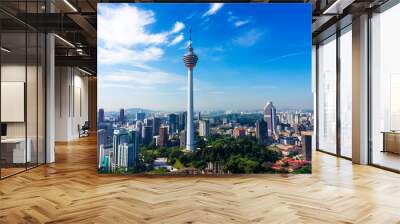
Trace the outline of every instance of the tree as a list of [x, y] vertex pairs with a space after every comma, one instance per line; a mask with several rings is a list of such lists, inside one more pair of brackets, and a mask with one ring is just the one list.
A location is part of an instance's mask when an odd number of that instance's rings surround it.
[[292, 173], [295, 174], [311, 174], [312, 172], [312, 168], [311, 164], [307, 164], [309, 165], [306, 165], [299, 169], [293, 171]]
[[180, 148], [175, 147], [177, 148], [172, 148], [170, 152], [168, 157], [168, 161], [170, 164], [174, 164], [178, 158], [179, 160], [183, 154], [183, 153]]
[[257, 173], [261, 170], [260, 163], [256, 161], [248, 159], [248, 158], [235, 155], [237, 156], [231, 156], [227, 163], [225, 164], [224, 169], [225, 172], [238, 173]]
[[204, 138], [199, 136], [197, 141], [196, 144], [196, 148], [198, 148], [202, 149], [206, 148], [207, 144]]
[[179, 159], [176, 159], [174, 165], [173, 163], [173, 167], [177, 169], [181, 169], [185, 167], [184, 166], [180, 161]]

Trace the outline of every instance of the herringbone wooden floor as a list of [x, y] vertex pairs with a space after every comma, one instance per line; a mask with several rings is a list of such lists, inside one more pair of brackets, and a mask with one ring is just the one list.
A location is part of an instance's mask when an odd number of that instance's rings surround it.
[[352, 165], [350, 161], [336, 158], [332, 156], [316, 152], [313, 156], [313, 174], [289, 176], [273, 175], [229, 177], [149, 177], [99, 176], [96, 172], [96, 151], [94, 138], [87, 138], [80, 141], [57, 145], [57, 163], [40, 167], [10, 178], [0, 181], [0, 223], [342, 223], [400, 223], [400, 175], [368, 166]]

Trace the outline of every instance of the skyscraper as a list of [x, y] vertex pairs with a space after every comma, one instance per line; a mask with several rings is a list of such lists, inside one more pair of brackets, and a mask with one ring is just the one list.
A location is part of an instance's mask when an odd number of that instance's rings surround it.
[[186, 149], [189, 150], [193, 151], [195, 146], [194, 143], [194, 133], [193, 112], [194, 111], [193, 104], [193, 70], [197, 63], [198, 59], [197, 55], [193, 52], [192, 44], [192, 40], [191, 27], [190, 29], [190, 37], [188, 49], [188, 52], [184, 55], [183, 60], [188, 71], [188, 83], [187, 104], [187, 120], [186, 124], [187, 126], [186, 131], [187, 129], [187, 134]]
[[136, 120], [136, 130], [138, 134], [139, 142], [140, 144], [142, 141], [142, 131], [143, 125], [142, 121], [138, 120], [137, 122]]
[[100, 123], [104, 122], [104, 109], [102, 108], [100, 108], [98, 114], [98, 122]]
[[130, 130], [129, 133], [129, 138], [128, 157], [128, 167], [132, 167], [136, 165], [136, 161], [138, 160], [139, 144], [139, 134], [137, 130]]
[[256, 121], [256, 138], [259, 144], [265, 144], [268, 136], [267, 133], [267, 123], [262, 119]]
[[105, 137], [103, 142], [105, 146], [105, 148], [110, 147], [111, 147], [113, 138], [113, 130], [112, 123], [108, 122], [102, 122], [104, 123], [99, 123], [97, 127], [98, 130], [102, 130], [101, 129], [105, 130]]
[[179, 119], [178, 126], [179, 132], [183, 131], [184, 129], [185, 131], [186, 123], [186, 114], [188, 113], [184, 112], [183, 113], [179, 113], [178, 118]]
[[306, 161], [311, 161], [312, 159], [312, 135], [309, 133], [304, 133], [306, 134], [302, 134], [302, 142], [301, 140], [302, 148], [302, 153], [303, 159], [308, 160]]
[[124, 108], [120, 109], [119, 121], [122, 125], [125, 121], [124, 109], [122, 109]]
[[[153, 125], [154, 127], [153, 122], [154, 121], [153, 118], [145, 118], [144, 121], [144, 126], [148, 126], [151, 127], [151, 139], [154, 135], [154, 133], [153, 130], [154, 132]], [[142, 132], [142, 137], [144, 138], [143, 134]]]
[[147, 126], [153, 126], [153, 119], [151, 118], [145, 118], [144, 121], [144, 125]]
[[161, 119], [158, 117], [154, 117], [153, 120], [153, 135], [159, 135], [159, 130], [161, 126]]
[[199, 123], [199, 136], [206, 137], [206, 138], [209, 137], [210, 133], [209, 121], [207, 120], [200, 120]]
[[107, 138], [107, 134], [105, 129], [99, 129], [97, 132], [97, 142], [98, 146], [103, 145], [107, 144], [106, 143]]
[[152, 130], [152, 126], [144, 126], [142, 130], [142, 143], [146, 145], [150, 144], [152, 142], [153, 138]]
[[276, 109], [273, 105], [272, 102], [267, 102], [266, 106], [264, 108], [264, 120], [267, 124], [268, 130], [268, 136], [276, 135], [277, 133], [277, 118]]
[[128, 165], [128, 151], [129, 147], [128, 143], [119, 144], [119, 145], [117, 149], [118, 152], [116, 157], [116, 161], [115, 165], [120, 168], [124, 168], [126, 172]]
[[179, 141], [180, 139], [180, 147], [185, 147], [186, 145], [186, 137], [187, 139], [186, 134], [186, 130], [184, 130], [180, 132]]
[[169, 114], [168, 117], [169, 131], [172, 135], [172, 133], [176, 133], [177, 128], [178, 124], [178, 116], [175, 114]]
[[97, 132], [97, 140], [98, 158], [98, 168], [100, 168], [103, 162], [104, 157], [105, 155], [104, 151], [104, 147], [106, 143], [106, 137], [107, 139], [106, 130], [102, 129], [99, 129]]
[[122, 145], [125, 143], [129, 143], [129, 138], [128, 134], [126, 130], [121, 128], [121, 129], [114, 130], [113, 141], [113, 164], [119, 164], [120, 161], [117, 161], [121, 158], [119, 154], [120, 150], [120, 145]]
[[168, 143], [168, 128], [166, 127], [161, 127], [160, 126], [159, 131], [158, 146], [162, 147], [166, 147]]

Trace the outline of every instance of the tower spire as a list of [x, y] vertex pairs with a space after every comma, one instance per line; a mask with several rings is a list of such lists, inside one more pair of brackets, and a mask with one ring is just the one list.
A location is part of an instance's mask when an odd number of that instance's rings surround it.
[[193, 50], [192, 45], [192, 26], [190, 26], [189, 29], [189, 46], [188, 47], [189, 51], [192, 51]]

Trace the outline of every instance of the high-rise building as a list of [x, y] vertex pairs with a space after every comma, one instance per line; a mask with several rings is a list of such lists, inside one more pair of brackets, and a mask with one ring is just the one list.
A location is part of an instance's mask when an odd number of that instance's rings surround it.
[[143, 112], [137, 112], [136, 115], [136, 120], [144, 121], [145, 117], [145, 113]]
[[153, 135], [159, 135], [159, 130], [161, 126], [161, 119], [158, 117], [154, 117], [153, 120]]
[[116, 158], [116, 160], [115, 165], [120, 168], [124, 168], [127, 169], [128, 165], [128, 150], [129, 146], [128, 143], [122, 143], [124, 144], [119, 144], [117, 151], [118, 151]]
[[105, 129], [99, 129], [97, 132], [97, 142], [98, 146], [103, 145], [107, 144], [106, 143], [107, 134]]
[[98, 130], [105, 130], [105, 137], [103, 142], [106, 148], [107, 147], [111, 147], [113, 138], [113, 132], [112, 123], [110, 122], [101, 122], [103, 123], [99, 123], [97, 127]]
[[277, 133], [277, 118], [276, 109], [272, 103], [273, 102], [267, 102], [266, 106], [264, 108], [264, 120], [267, 124], [268, 130], [268, 136], [276, 135]]
[[183, 113], [179, 113], [178, 118], [179, 122], [178, 120], [178, 131], [180, 132], [184, 130], [185, 130], [186, 126], [186, 114], [188, 113], [184, 112]]
[[123, 107], [121, 110], [120, 108], [119, 121], [121, 124], [125, 123], [125, 115]]
[[179, 141], [180, 139], [180, 147], [185, 147], [186, 145], [186, 138], [187, 138], [186, 134], [186, 130], [184, 130], [180, 132]]
[[97, 148], [98, 150], [98, 168], [101, 168], [103, 164], [105, 153], [104, 149], [104, 145], [100, 144], [99, 143]]
[[267, 140], [268, 135], [267, 124], [264, 120], [265, 119], [261, 119], [256, 121], [256, 138], [259, 144], [265, 144]]
[[176, 133], [178, 124], [178, 116], [175, 114], [169, 114], [168, 117], [169, 132], [172, 134], [172, 133]]
[[142, 121], [138, 120], [136, 122], [136, 130], [138, 134], [139, 143], [143, 142], [142, 141], [142, 133], [143, 125]]
[[194, 116], [193, 115], [194, 111], [193, 104], [193, 70], [197, 63], [198, 59], [197, 55], [194, 52], [192, 46], [192, 42], [191, 27], [190, 30], [190, 37], [189, 41], [188, 52], [184, 55], [183, 60], [187, 68], [188, 72], [188, 84], [187, 105], [187, 120], [186, 124], [187, 126], [186, 131], [187, 129], [187, 134], [186, 149], [192, 151], [193, 151], [195, 147], [194, 142], [194, 124], [193, 120]]
[[153, 118], [145, 118], [144, 121], [144, 125], [147, 126], [153, 126]]
[[100, 123], [104, 122], [104, 109], [102, 108], [100, 108], [98, 114], [98, 122]]
[[97, 131], [97, 140], [98, 158], [98, 168], [101, 168], [104, 158], [105, 154], [104, 149], [104, 147], [106, 143], [106, 138], [107, 138], [106, 134], [106, 130], [102, 129], [101, 129]]
[[199, 136], [205, 137], [205, 138], [209, 137], [210, 133], [210, 128], [209, 121], [207, 120], [200, 120], [199, 123]]
[[130, 130], [129, 133], [129, 138], [128, 157], [128, 167], [134, 167], [136, 164], [137, 159], [138, 161], [139, 143], [139, 134], [137, 130]]
[[312, 159], [312, 134], [308, 133], [303, 133], [301, 137], [302, 138], [301, 142], [302, 146], [302, 151], [303, 159], [309, 161], [313, 160]]
[[168, 127], [160, 127], [159, 130], [159, 135], [157, 145], [161, 147], [166, 147], [168, 144]]
[[142, 143], [146, 145], [147, 145], [151, 143], [153, 139], [153, 135], [152, 133], [153, 129], [152, 126], [144, 126], [142, 130]]
[[129, 144], [129, 137], [127, 132], [126, 129], [121, 128], [119, 129], [114, 130], [113, 141], [113, 162], [114, 164], [118, 164], [119, 154], [119, 146], [125, 143]]

